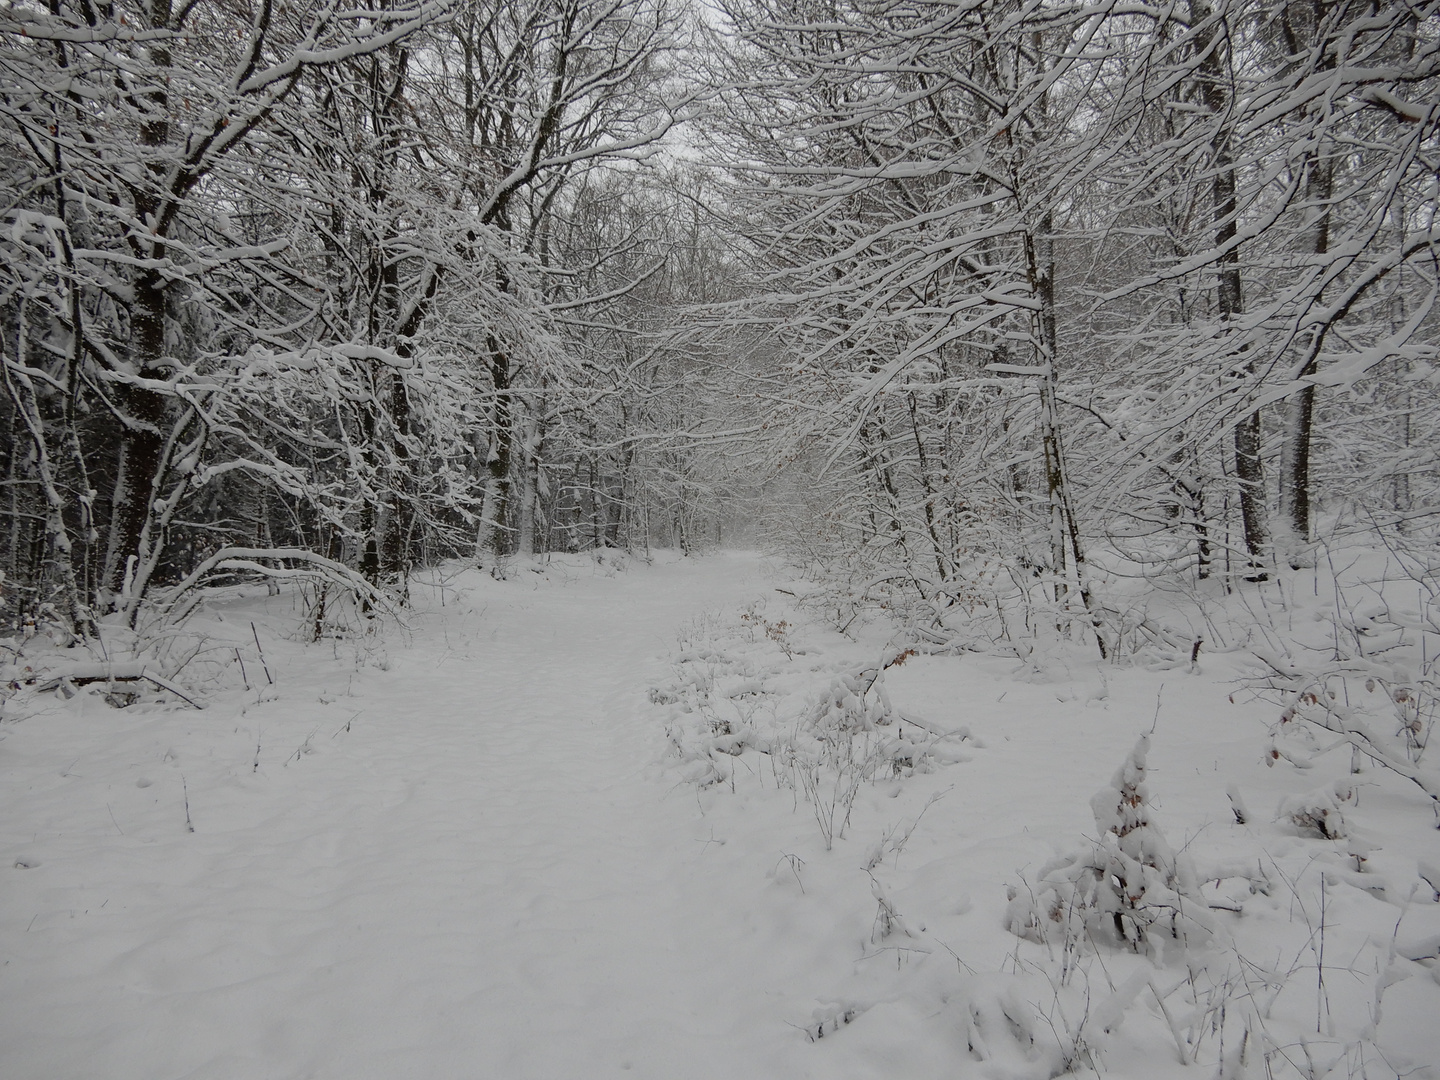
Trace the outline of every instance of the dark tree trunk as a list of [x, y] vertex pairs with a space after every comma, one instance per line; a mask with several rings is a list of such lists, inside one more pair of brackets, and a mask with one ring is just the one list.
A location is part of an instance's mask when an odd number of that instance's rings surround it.
[[[114, 607], [124, 591], [127, 574], [148, 555], [141, 548], [163, 463], [164, 429], [168, 411], [166, 394], [150, 387], [127, 384], [117, 400], [125, 420], [120, 434], [116, 482], [114, 488], [102, 587]], [[165, 294], [157, 272], [147, 271], [134, 286], [135, 301], [131, 319], [131, 357], [142, 377], [153, 380], [163, 378]], [[143, 593], [143, 583], [132, 583], [131, 590]], [[157, 244], [158, 257], [163, 257], [163, 248]]]
[[[1237, 235], [1237, 187], [1233, 143], [1233, 124], [1228, 114], [1233, 106], [1228, 50], [1228, 27], [1223, 17], [1203, 26], [1212, 19], [1212, 10], [1204, 0], [1192, 3], [1193, 25], [1204, 27], [1197, 34], [1198, 70], [1204, 102], [1216, 125], [1211, 144], [1211, 166], [1214, 171], [1211, 196], [1217, 256], [1217, 313], [1222, 324], [1232, 324], [1244, 311], [1238, 246], [1234, 242]], [[1241, 513], [1249, 565], [1247, 578], [1264, 581], [1271, 546], [1265, 507], [1265, 484], [1261, 445], [1261, 419], [1258, 409], [1250, 409], [1237, 421], [1232, 434]], [[1242, 383], [1254, 375], [1254, 364], [1243, 346], [1231, 376]]]

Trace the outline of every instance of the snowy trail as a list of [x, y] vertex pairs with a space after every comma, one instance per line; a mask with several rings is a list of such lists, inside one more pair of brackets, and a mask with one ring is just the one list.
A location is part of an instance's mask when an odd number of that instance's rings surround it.
[[[97, 694], [31, 694], [0, 728], [0, 1080], [592, 1080], [638, 1077], [650, 1080], [1045, 1080], [1090, 998], [1177, 961], [1107, 947], [1081, 953], [1068, 1014], [1059, 1013], [1053, 950], [1005, 931], [1010, 889], [1081, 843], [1094, 820], [1092, 798], [1146, 730], [1156, 729], [1147, 782], [1165, 835], [1203, 866], [1237, 950], [1294, 975], [1269, 1020], [1277, 1040], [1314, 1031], [1317, 987], [1307, 910], [1329, 912], [1329, 940], [1355, 971], [1386, 972], [1380, 1018], [1375, 980], [1326, 981], [1323, 998], [1339, 1023], [1375, 1026], [1395, 1062], [1434, 1062], [1440, 985], [1419, 961], [1396, 965], [1391, 946], [1428, 959], [1440, 937], [1440, 896], [1417, 886], [1417, 865], [1437, 851], [1431, 814], [1404, 787], [1371, 770], [1356, 831], [1378, 837], [1362, 879], [1344, 842], [1300, 834], [1283, 819], [1236, 822], [1225, 792], [1233, 779], [1256, 807], [1316, 785], [1262, 758], [1266, 704], [1234, 703], [1236, 666], [1216, 655], [1213, 672], [1102, 665], [1076, 647], [1055, 649], [1043, 668], [998, 655], [917, 656], [886, 674], [888, 692], [908, 715], [975, 730], [951, 765], [875, 776], [854, 790], [851, 826], [829, 849], [791, 770], [759, 751], [723, 759], [734, 780], [698, 788], [665, 737], [664, 725], [713, 720], [646, 701], [698, 679], [744, 724], [795, 716], [841, 673], [888, 651], [886, 623], [851, 641], [780, 602], [759, 558], [720, 554], [618, 572], [576, 559], [499, 583], [475, 572], [418, 590], [410, 635], [306, 645], [283, 637], [299, 624], [288, 597], [231, 599], [196, 621], [218, 641], [250, 641], [254, 617], [276, 682], [216, 690], [206, 711], [142, 704], [116, 711]], [[1103, 1039], [1103, 1071], [1117, 1080], [1182, 1080], [1172, 1026], [1142, 995]], [[1229, 945], [1199, 953], [1229, 981]], [[1261, 863], [1275, 869], [1259, 891], [1244, 884]], [[1354, 1033], [1329, 1040], [1334, 1054], [1362, 1044]], [[789, 628], [790, 658], [774, 642], [779, 619]], [[767, 680], [770, 697], [737, 688]]]
[[[84, 927], [53, 927], [48, 948], [33, 937], [29, 964], [22, 948], [5, 989], [6, 1077], [176, 1076], [455, 1077], [739, 1076], [749, 1055], [734, 1029], [757, 987], [733, 986], [734, 956], [720, 970], [710, 960], [734, 949], [735, 911], [721, 912], [717, 860], [703, 861], [692, 792], [658, 775], [656, 722], [639, 707], [646, 680], [684, 619], [758, 585], [754, 560], [725, 559], [543, 589], [487, 594], [484, 611], [423, 620], [409, 649], [393, 649], [391, 670], [368, 681], [350, 732], [315, 736], [316, 752], [277, 769], [271, 754], [256, 776], [242, 764], [210, 791], [182, 752], [197, 832], [144, 841], [128, 833], [109, 837], [110, 882], [88, 882], [94, 901], [120, 910], [105, 923], [86, 912]], [[254, 720], [259, 740], [286, 707], [284, 698]], [[252, 743], [245, 719], [237, 727], [235, 748]]]
[[[451, 1065], [488, 1061], [496, 1076], [576, 1076], [657, 1064], [657, 1035], [679, 1050], [694, 1049], [700, 1003], [711, 997], [703, 979], [704, 943], [689, 943], [691, 904], [679, 902], [674, 865], [695, 858], [690, 827], [664, 811], [664, 787], [645, 781], [644, 766], [656, 753], [654, 721], [636, 707], [647, 668], [673, 639], [669, 633], [686, 616], [726, 598], [721, 590], [696, 590], [693, 577], [650, 583], [622, 606], [573, 594], [540, 596], [527, 618], [497, 621], [503, 634], [471, 651], [476, 683], [449, 683], [454, 700], [425, 706], [431, 722], [410, 736], [395, 734], [399, 757], [427, 764], [425, 777], [407, 789], [405, 801], [364, 830], [365, 839], [402, 852], [409, 837], [426, 837], [443, 820], [447, 834], [413, 848], [414, 858], [393, 868], [398, 890], [429, 875], [433, 884], [418, 888], [436, 928], [401, 928], [385, 945], [401, 969], [413, 934], [435, 935], [454, 946], [455, 977], [469, 999], [456, 1005], [472, 1016], [472, 1028], [457, 1039], [432, 1007], [413, 999], [412, 1024], [431, 1030], [421, 1043], [450, 1043], [457, 1055]], [[416, 652], [401, 662], [391, 710], [402, 718], [430, 680], [434, 658]], [[417, 999], [437, 984], [431, 973], [417, 978]], [[683, 1075], [667, 1067], [656, 1075]]]

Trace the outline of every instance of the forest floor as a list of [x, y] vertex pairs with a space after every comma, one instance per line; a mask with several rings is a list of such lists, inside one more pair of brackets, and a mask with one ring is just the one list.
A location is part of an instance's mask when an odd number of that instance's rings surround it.
[[[1277, 707], [1246, 692], [1242, 654], [1205, 655], [1190, 669], [1101, 664], [1068, 642], [1030, 659], [979, 654], [904, 656], [879, 620], [841, 633], [796, 605], [783, 574], [756, 556], [736, 553], [628, 564], [572, 556], [494, 579], [473, 570], [417, 583], [404, 630], [305, 644], [294, 596], [233, 596], [195, 617], [216, 657], [236, 653], [236, 669], [195, 710], [158, 691], [117, 710], [95, 689], [11, 698], [0, 722], [0, 1073], [12, 1080], [177, 1080], [181, 1078], [502, 1078], [506, 1080], [1047, 1077], [1063, 1070], [1148, 1080], [1187, 1076], [1435, 1077], [1440, 1059], [1440, 906], [1425, 867], [1440, 863], [1440, 833], [1421, 793], [1382, 769], [1356, 776], [1343, 838], [1308, 834], [1278, 802], [1345, 779], [1348, 756], [1304, 773], [1264, 762]], [[1207, 900], [1185, 933], [1153, 934], [1139, 949], [1087, 937], [1026, 942], [1005, 928], [1059, 854], [1094, 849], [1092, 800], [1150, 730], [1147, 783], [1154, 824], [1198, 871], [1182, 893]], [[845, 686], [882, 724], [864, 768], [807, 769], [797, 736]], [[1257, 811], [1238, 824], [1227, 792]]]

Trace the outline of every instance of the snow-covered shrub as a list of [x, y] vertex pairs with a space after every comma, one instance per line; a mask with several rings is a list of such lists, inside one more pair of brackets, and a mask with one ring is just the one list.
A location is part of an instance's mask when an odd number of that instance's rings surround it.
[[880, 763], [875, 739], [867, 734], [856, 738], [847, 734], [842, 737], [824, 736], [805, 747], [797, 740], [784, 745], [780, 752], [812, 809], [827, 850], [831, 849], [836, 838], [844, 836], [858, 792], [865, 781], [873, 778]]
[[1331, 572], [1328, 595], [1317, 572], [1314, 601], [1302, 595], [1291, 597], [1290, 626], [1251, 651], [1266, 669], [1253, 684], [1281, 708], [1267, 751], [1270, 764], [1283, 761], [1307, 770], [1333, 750], [1349, 750], [1352, 774], [1373, 763], [1407, 780], [1426, 794], [1440, 825], [1440, 771], [1426, 753], [1440, 702], [1433, 640], [1440, 634], [1440, 558], [1418, 542], [1393, 542], [1380, 535], [1391, 546], [1384, 560], [1358, 559], [1360, 570]]
[[967, 728], [943, 729], [898, 712], [885, 690], [885, 672], [915, 655], [914, 648], [890, 649], [879, 662], [814, 663], [818, 650], [807, 647], [791, 620], [767, 616], [759, 603], [751, 603], [730, 623], [707, 617], [684, 628], [669, 680], [648, 690], [650, 702], [666, 711], [666, 731], [688, 779], [705, 786], [732, 781], [735, 760], [752, 751], [764, 756], [751, 773], [802, 794], [814, 813], [827, 849], [846, 832], [855, 799], [866, 781], [904, 777], [969, 758], [956, 747], [971, 738]]
[[883, 685], [883, 669], [873, 667], [836, 673], [826, 692], [814, 703], [807, 717], [807, 725], [817, 732], [849, 735], [893, 724], [895, 714]]
[[1108, 940], [1140, 952], [1158, 934], [1185, 943], [1205, 937], [1210, 925], [1192, 868], [1174, 852], [1152, 819], [1146, 784], [1146, 762], [1150, 735], [1142, 735], [1108, 785], [1090, 800], [1099, 837], [1088, 851], [1059, 856], [1043, 866], [1034, 885], [1026, 892], [1010, 887], [1006, 928], [1024, 939], [1076, 948], [1082, 939]]
[[1440, 814], [1440, 771], [1424, 759], [1436, 705], [1431, 680], [1405, 680], [1406, 685], [1396, 685], [1393, 675], [1376, 677], [1378, 664], [1361, 663], [1357, 658], [1318, 672], [1291, 668], [1272, 656], [1269, 661], [1276, 674], [1270, 685], [1289, 684], [1281, 691], [1286, 705], [1271, 730], [1267, 757], [1272, 764], [1283, 759], [1304, 770], [1313, 766], [1317, 758], [1339, 747], [1351, 749], [1351, 772], [1358, 772], [1365, 761], [1373, 762], [1412, 782], [1426, 794]]
[[1287, 821], [1295, 826], [1304, 834], [1329, 839], [1343, 839], [1349, 835], [1348, 825], [1341, 810], [1341, 804], [1355, 802], [1355, 788], [1348, 781], [1341, 780], [1300, 795], [1288, 796], [1281, 801], [1277, 814], [1277, 820]]
[[790, 636], [794, 626], [784, 618], [773, 622], [769, 620], [753, 604], [740, 614], [741, 622], [755, 630], [762, 630], [765, 638], [773, 642], [785, 655], [788, 661], [795, 657], [795, 647]]

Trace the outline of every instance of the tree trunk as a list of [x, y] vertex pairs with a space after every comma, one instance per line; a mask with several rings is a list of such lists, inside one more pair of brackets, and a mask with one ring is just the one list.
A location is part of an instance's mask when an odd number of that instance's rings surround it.
[[[150, 386], [126, 384], [117, 396], [120, 410], [124, 415], [102, 585], [103, 601], [108, 608], [129, 610], [132, 619], [148, 582], [142, 568], [151, 561], [146, 538], [148, 518], [163, 481], [167, 395]], [[165, 351], [166, 282], [158, 268], [143, 269], [134, 283], [130, 320], [129, 358], [141, 379], [157, 381], [166, 379]], [[169, 255], [165, 240], [168, 221], [161, 208], [171, 193], [160, 186], [168, 164], [157, 155], [148, 164], [148, 176], [141, 181], [134, 201], [137, 220], [150, 223], [152, 235], [133, 244], [134, 250], [153, 263], [163, 263]], [[148, 50], [155, 74], [148, 80], [153, 87], [136, 99], [146, 113], [139, 126], [139, 144], [149, 150], [164, 148], [170, 139], [169, 101], [162, 73], [173, 64], [170, 50], [161, 44]], [[148, 12], [152, 29], [166, 28], [172, 15], [169, 0], [156, 0]]]
[[[105, 605], [112, 609], [128, 607], [144, 593], [144, 583], [134, 577], [149, 552], [140, 551], [146, 523], [162, 476], [164, 438], [162, 430], [166, 420], [167, 396], [148, 386], [126, 384], [117, 396], [119, 407], [126, 419], [120, 435], [118, 463], [102, 582]], [[135, 285], [131, 322], [130, 354], [140, 376], [152, 380], [163, 378], [165, 295], [157, 271], [146, 271]], [[164, 245], [153, 244], [153, 257], [164, 258]]]
[[527, 413], [520, 422], [522, 428], [520, 469], [521, 491], [518, 512], [516, 552], [523, 559], [530, 559], [535, 553], [535, 537], [536, 511], [538, 495], [539, 437], [535, 422]]
[[[66, 501], [58, 486], [34, 386], [22, 364], [11, 365], [0, 352], [0, 369], [17, 418], [30, 436], [33, 447], [32, 466], [45, 501], [43, 558], [38, 597], [41, 603], [50, 603], [66, 631], [75, 636], [94, 637], [96, 628], [79, 594], [72, 557], [73, 550], [69, 531], [64, 520]], [[24, 341], [24, 311], [21, 307], [21, 341]], [[18, 448], [11, 447], [12, 464]]]
[[945, 549], [941, 542], [936, 520], [935, 507], [938, 495], [934, 489], [923, 438], [918, 425], [918, 408], [915, 394], [911, 392], [907, 395], [912, 431], [916, 447], [919, 474], [924, 498], [924, 510], [927, 532], [930, 538], [938, 576], [941, 583], [949, 580], [946, 566]]
[[1073, 507], [1065, 464], [1058, 417], [1058, 340], [1054, 280], [1053, 215], [1047, 211], [1040, 220], [1038, 233], [1028, 232], [1025, 238], [1027, 269], [1031, 289], [1040, 306], [1033, 319], [1038, 357], [1043, 373], [1040, 377], [1041, 431], [1050, 515], [1050, 534], [1056, 579], [1055, 593], [1057, 605], [1066, 600], [1067, 548], [1074, 567], [1076, 585], [1095, 634], [1098, 650], [1102, 659], [1109, 658], [1103, 621], [1089, 585], [1087, 560]]
[[509, 355], [493, 335], [488, 341], [492, 387], [496, 396], [493, 423], [493, 440], [485, 466], [486, 475], [482, 500], [481, 519], [477, 535], [476, 550], [477, 562], [500, 555], [504, 548], [501, 531], [510, 493], [513, 431], [513, 404], [509, 393], [511, 369]]
[[[1192, 25], [1198, 27], [1196, 47], [1200, 54], [1197, 68], [1205, 107], [1214, 118], [1215, 128], [1211, 143], [1211, 166], [1214, 172], [1211, 197], [1218, 278], [1217, 291], [1217, 313], [1222, 325], [1233, 323], [1244, 311], [1238, 246], [1233, 243], [1237, 235], [1237, 187], [1233, 143], [1233, 123], [1227, 115], [1233, 105], [1228, 50], [1228, 27], [1224, 15], [1212, 21], [1213, 13], [1206, 0], [1195, 0], [1192, 4]], [[1237, 421], [1232, 435], [1242, 522], [1249, 563], [1247, 576], [1250, 580], [1264, 581], [1271, 544], [1265, 507], [1265, 485], [1261, 445], [1261, 420], [1258, 409], [1250, 409]], [[1254, 375], [1254, 365], [1243, 346], [1232, 377], [1244, 383]]]
[[396, 583], [403, 595], [407, 592], [406, 585], [410, 568], [412, 532], [414, 519], [412, 477], [409, 447], [410, 423], [410, 404], [403, 372], [394, 370], [390, 374], [389, 412], [393, 461], [388, 506], [385, 517], [381, 557], [381, 574]]
[[[1286, 554], [1291, 566], [1296, 569], [1309, 564], [1303, 550], [1311, 538], [1311, 450], [1316, 387], [1312, 384], [1304, 387], [1293, 396], [1288, 404], [1282, 450], [1279, 495], [1279, 513]], [[1333, 190], [1334, 161], [1317, 157], [1310, 165], [1306, 185], [1306, 212], [1313, 216], [1307, 234], [1305, 248], [1316, 255], [1328, 254], [1329, 247], [1330, 200]], [[1303, 378], [1314, 375], [1317, 361], [1313, 355], [1299, 374]]]

